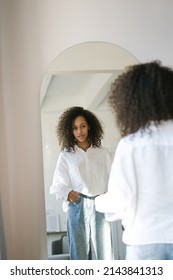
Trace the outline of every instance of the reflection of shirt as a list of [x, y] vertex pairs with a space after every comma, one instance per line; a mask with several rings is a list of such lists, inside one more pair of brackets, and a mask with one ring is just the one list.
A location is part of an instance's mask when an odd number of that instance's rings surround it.
[[169, 120], [161, 123], [157, 129], [151, 122], [149, 130], [143, 132], [139, 131], [132, 135], [125, 137], [120, 141], [115, 154], [109, 181], [107, 193], [96, 198], [96, 210], [103, 212], [113, 212], [112, 219], [121, 219], [125, 229], [123, 236], [123, 240], [126, 244], [133, 245], [137, 245], [151, 243], [173, 243], [173, 121]]
[[75, 146], [75, 152], [62, 151], [59, 156], [55, 170], [53, 178], [53, 182], [50, 188], [50, 194], [56, 194], [56, 199], [61, 199], [67, 202], [68, 193], [73, 190], [89, 196], [94, 196], [103, 193], [107, 191], [107, 185], [111, 164], [111, 158], [109, 153], [106, 148], [102, 147], [100, 148], [96, 148], [90, 147], [86, 152], [77, 146]]

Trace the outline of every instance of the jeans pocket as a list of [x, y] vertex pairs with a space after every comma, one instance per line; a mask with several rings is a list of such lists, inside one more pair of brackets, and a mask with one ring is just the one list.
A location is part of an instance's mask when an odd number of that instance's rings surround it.
[[80, 203], [81, 199], [80, 197], [78, 200], [71, 202], [70, 201], [68, 205], [70, 206], [74, 206]]

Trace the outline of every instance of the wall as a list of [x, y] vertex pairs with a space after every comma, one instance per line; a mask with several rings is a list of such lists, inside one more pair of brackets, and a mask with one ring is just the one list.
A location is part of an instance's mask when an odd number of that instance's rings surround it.
[[141, 62], [159, 58], [164, 64], [173, 65], [173, 56], [172, 52], [173, 46], [172, 30], [173, 22], [172, 12], [173, 8], [173, 2], [169, 0], [79, 0], [0, 0], [1, 37], [0, 42], [0, 88], [1, 92], [0, 99], [0, 158], [1, 162], [0, 171], [1, 202], [8, 259], [43, 259], [47, 257], [46, 246], [46, 237], [44, 195], [41, 138], [40, 103], [40, 90], [42, 79], [50, 62], [62, 51], [76, 44], [87, 41], [104, 41], [119, 45], [131, 53]]

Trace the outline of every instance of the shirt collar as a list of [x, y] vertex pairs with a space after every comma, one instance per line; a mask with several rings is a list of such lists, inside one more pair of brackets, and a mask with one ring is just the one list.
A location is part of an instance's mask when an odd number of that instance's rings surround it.
[[88, 151], [93, 148], [92, 143], [89, 148], [88, 147], [87, 151], [85, 151], [77, 145], [75, 145], [75, 150], [82, 151], [86, 153]]

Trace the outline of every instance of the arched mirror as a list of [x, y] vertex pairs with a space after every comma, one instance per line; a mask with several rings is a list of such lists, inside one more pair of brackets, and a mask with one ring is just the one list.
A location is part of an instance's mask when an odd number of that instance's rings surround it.
[[[51, 255], [51, 245], [52, 241], [58, 239], [66, 230], [66, 214], [62, 211], [62, 201], [56, 201], [55, 196], [49, 195], [49, 187], [51, 184], [56, 163], [60, 150], [58, 146], [58, 142], [56, 137], [55, 130], [59, 116], [65, 108], [72, 106], [81, 106], [94, 112], [102, 121], [104, 125], [105, 136], [102, 144], [113, 154], [119, 139], [119, 134], [116, 128], [113, 116], [107, 102], [108, 93], [111, 83], [123, 70], [128, 65], [139, 63], [137, 59], [127, 51], [118, 46], [109, 43], [99, 42], [87, 42], [79, 44], [68, 49], [61, 54], [57, 56], [48, 68], [42, 83], [41, 92], [41, 110], [42, 132], [43, 155], [44, 167], [44, 180], [45, 196], [47, 228], [48, 244], [48, 255]], [[121, 238], [114, 240], [114, 244], [115, 258], [121, 258], [121, 252], [118, 254], [119, 247], [118, 243], [121, 242]]]

